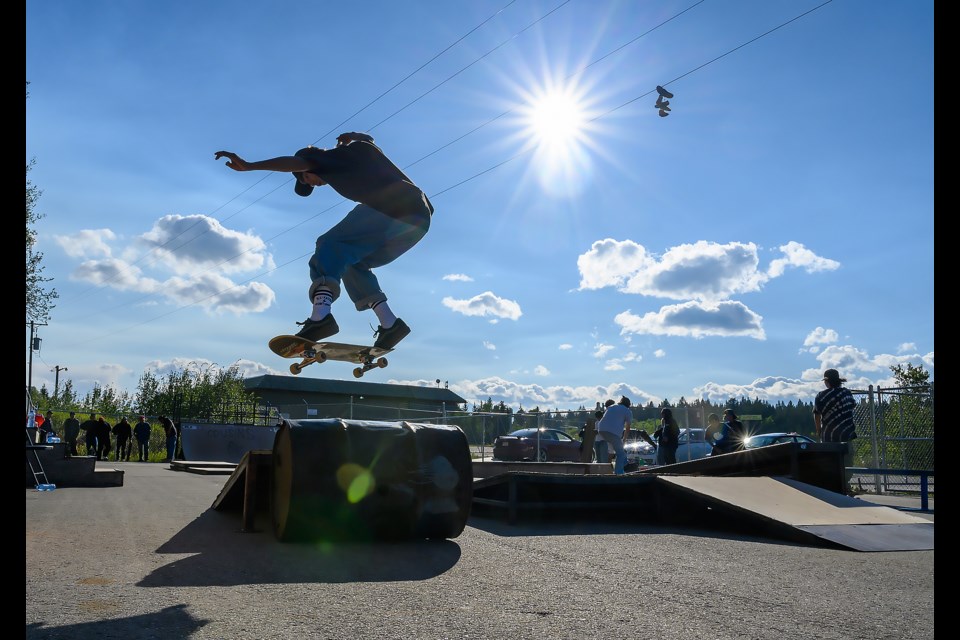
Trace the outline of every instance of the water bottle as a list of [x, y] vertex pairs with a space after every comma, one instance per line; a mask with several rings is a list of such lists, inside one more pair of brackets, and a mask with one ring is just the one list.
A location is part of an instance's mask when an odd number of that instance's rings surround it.
[[51, 483], [41, 483], [36, 486], [38, 491], [52, 491], [56, 489], [56, 485]]
[[46, 441], [48, 444], [59, 443], [61, 442], [61, 439], [53, 434], [47, 434]]

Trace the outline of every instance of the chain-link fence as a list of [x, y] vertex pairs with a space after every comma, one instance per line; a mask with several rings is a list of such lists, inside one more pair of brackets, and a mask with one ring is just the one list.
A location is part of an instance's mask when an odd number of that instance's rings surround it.
[[870, 386], [867, 390], [851, 390], [857, 400], [855, 415], [857, 437], [853, 442], [855, 468], [883, 469], [885, 473], [855, 473], [851, 483], [861, 491], [878, 493], [895, 492], [915, 493], [921, 491], [922, 471], [928, 476], [928, 492], [932, 495], [934, 491], [933, 477], [934, 465], [934, 401], [932, 388], [883, 388]]

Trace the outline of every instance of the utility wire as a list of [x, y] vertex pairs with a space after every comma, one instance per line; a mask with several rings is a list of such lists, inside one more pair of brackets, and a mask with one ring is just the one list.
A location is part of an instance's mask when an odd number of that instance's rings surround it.
[[[227, 292], [254, 279], [273, 272], [296, 261], [305, 259], [314, 252], [310, 251], [298, 257], [224, 289], [210, 294], [195, 301], [131, 326], [88, 340], [89, 342], [108, 337], [134, 327], [139, 326], [170, 315], [178, 311]], [[819, 5], [775, 27], [680, 75], [661, 86], [675, 82], [704, 68], [751, 44], [793, 22], [834, 1], [827, 0]], [[521, 151], [485, 169], [428, 196], [431, 200], [496, 169], [510, 162], [531, 152], [534, 147]], [[656, 92], [652, 89], [592, 118], [589, 122], [593, 122]]]
[[[517, 0], [510, 0], [507, 4], [471, 29], [462, 36], [368, 103], [359, 110], [318, 139], [314, 144], [330, 134], [352, 118], [361, 113], [423, 69], [511, 6]], [[103, 287], [129, 271], [129, 269], [142, 263], [153, 256], [157, 257], [144, 266], [153, 266], [161, 258], [159, 251], [167, 246], [199, 224], [199, 220], [160, 245], [151, 249], [144, 257], [100, 283], [86, 288], [64, 301], [65, 302], [86, 294], [91, 289]], [[269, 173], [262, 176], [228, 201], [218, 207], [207, 216], [211, 217], [217, 212], [270, 177]], [[221, 224], [239, 214], [280, 188], [280, 186], [264, 194], [225, 218], [218, 220]], [[204, 234], [202, 233], [169, 250], [174, 252]]]

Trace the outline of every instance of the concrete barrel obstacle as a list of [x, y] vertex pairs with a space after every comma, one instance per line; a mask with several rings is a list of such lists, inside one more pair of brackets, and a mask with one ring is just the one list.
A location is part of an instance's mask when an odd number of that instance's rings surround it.
[[462, 533], [470, 513], [473, 484], [472, 462], [466, 435], [456, 426], [395, 422], [336, 419], [286, 420], [275, 436], [272, 459], [271, 505], [274, 533], [279, 540], [287, 542], [346, 542], [454, 538]]

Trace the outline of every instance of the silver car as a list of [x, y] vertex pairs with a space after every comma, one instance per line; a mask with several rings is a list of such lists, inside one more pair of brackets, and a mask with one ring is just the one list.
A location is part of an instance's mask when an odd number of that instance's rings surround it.
[[[712, 452], [712, 445], [705, 440], [705, 428], [685, 428], [680, 430], [676, 459], [678, 463], [710, 456]], [[625, 444], [628, 464], [636, 463], [640, 466], [651, 466], [656, 464], [656, 448], [642, 439], [637, 439]]]

